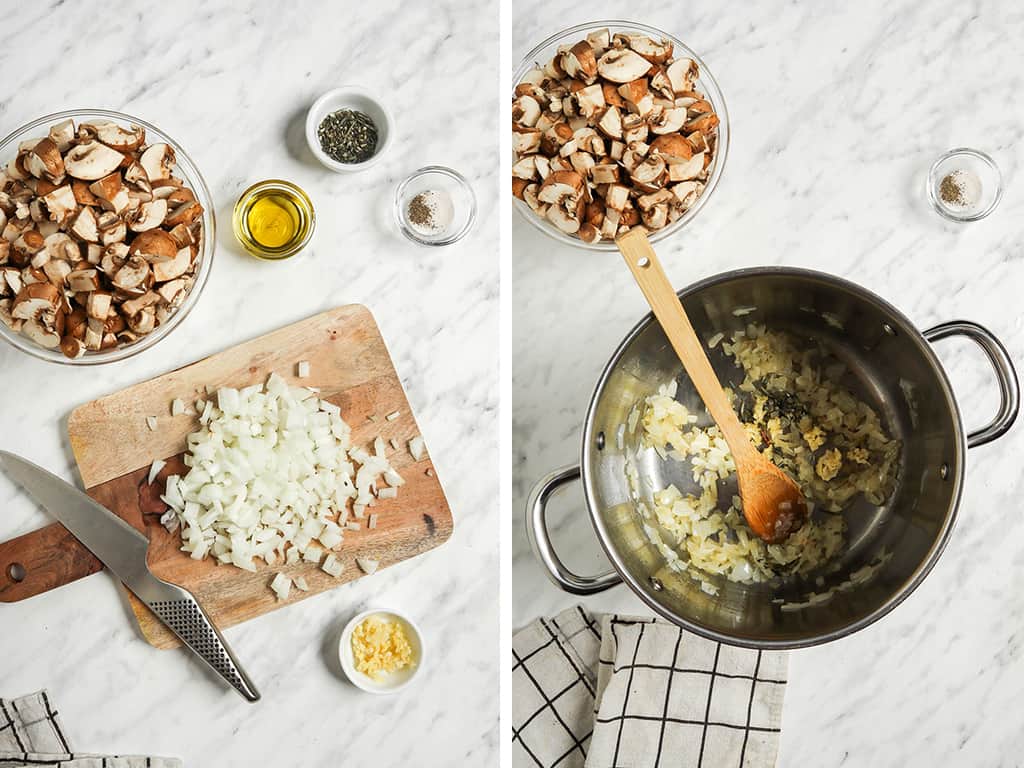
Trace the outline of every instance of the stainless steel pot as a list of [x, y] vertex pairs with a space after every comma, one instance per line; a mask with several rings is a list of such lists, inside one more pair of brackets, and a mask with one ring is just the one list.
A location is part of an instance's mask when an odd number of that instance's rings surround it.
[[[606, 366], [591, 401], [584, 426], [580, 464], [555, 471], [537, 483], [528, 503], [528, 529], [534, 550], [556, 585], [569, 592], [588, 595], [624, 582], [656, 612], [691, 631], [722, 642], [765, 649], [798, 648], [827, 642], [861, 629], [892, 610], [920, 584], [942, 552], [955, 522], [963, 479], [966, 450], [1001, 437], [1015, 421], [1019, 406], [1019, 383], [1005, 347], [985, 328], [970, 322], [950, 322], [922, 332], [890, 304], [860, 286], [825, 274], [793, 268], [744, 269], [710, 278], [678, 293], [699, 336], [706, 339], [718, 332], [730, 333], [752, 322], [820, 341], [827, 351], [844, 362], [851, 375], [845, 383], [878, 412], [903, 445], [896, 490], [880, 509], [861, 499], [844, 512], [848, 524], [847, 545], [838, 570], [826, 576], [824, 585], [796, 583], [742, 585], [709, 576], [719, 594], [706, 594], [699, 581], [671, 568], [644, 530], [625, 473], [626, 456], [635, 456], [644, 498], [672, 482], [684, 493], [699, 490], [683, 464], [661, 460], [653, 450], [641, 451], [628, 435], [620, 448], [618, 434], [633, 406], [672, 378], [678, 379], [678, 397], [695, 413], [704, 409], [660, 327], [650, 314], [629, 333]], [[930, 343], [955, 335], [977, 342], [992, 364], [1001, 394], [1000, 410], [987, 426], [966, 434], [949, 381]], [[554, 491], [581, 478], [591, 522], [614, 570], [597, 576], [580, 576], [567, 569], [553, 548], [545, 524], [546, 503]], [[797, 610], [783, 610], [783, 604], [793, 605], [841, 584], [845, 587], [823, 603]], [[742, 374], [723, 354], [714, 364], [723, 382], [737, 383]], [[881, 562], [871, 579], [851, 587], [851, 575], [863, 566]], [[732, 314], [736, 307], [757, 307], [743, 318]]]

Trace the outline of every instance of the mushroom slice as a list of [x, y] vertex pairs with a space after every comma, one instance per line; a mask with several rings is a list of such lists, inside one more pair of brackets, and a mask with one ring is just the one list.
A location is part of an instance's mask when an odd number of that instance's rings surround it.
[[598, 128], [608, 137], [614, 139], [620, 139], [622, 136], [622, 119], [621, 114], [617, 106], [611, 104], [604, 112], [598, 122]]
[[606, 207], [612, 210], [621, 212], [625, 207], [629, 199], [629, 188], [624, 185], [618, 184], [611, 184], [607, 190], [605, 196]]
[[75, 219], [70, 228], [70, 232], [81, 240], [87, 242], [99, 242], [99, 234], [97, 220], [92, 208], [88, 207], [82, 207]]
[[144, 168], [138, 161], [133, 161], [124, 169], [124, 181], [127, 183], [136, 187], [140, 190], [148, 193], [152, 191], [152, 186]]
[[152, 270], [156, 282], [161, 283], [180, 277], [188, 271], [192, 261], [192, 253], [191, 248], [186, 247], [178, 250], [174, 258], [169, 261], [157, 261], [152, 264]]
[[[7, 241], [1, 238], [0, 239], [0, 265], [8, 263], [11, 244]], [[1, 279], [0, 283], [2, 283]]]
[[105, 320], [108, 316], [111, 310], [112, 302], [112, 295], [102, 291], [96, 290], [89, 293], [86, 302], [86, 311], [89, 317], [95, 318], [99, 320]]
[[63, 354], [70, 359], [76, 359], [81, 357], [85, 354], [86, 350], [84, 342], [69, 335], [65, 335], [60, 341], [59, 345]]
[[15, 319], [11, 313], [12, 299], [9, 298], [0, 300], [0, 320], [6, 325], [16, 332], [19, 332], [25, 321], [19, 319]]
[[566, 171], [553, 171], [543, 183], [538, 193], [538, 200], [543, 203], [560, 204], [568, 198], [577, 198], [581, 195], [584, 185], [583, 177], [573, 169]]
[[690, 159], [681, 163], [670, 163], [668, 168], [669, 176], [669, 181], [686, 181], [695, 178], [703, 172], [704, 168], [705, 152], [699, 152], [692, 155]]
[[127, 235], [127, 228], [124, 220], [117, 214], [111, 211], [106, 211], [97, 218], [97, 226], [99, 231], [101, 244], [105, 246], [124, 241]]
[[174, 150], [168, 145], [164, 143], [158, 143], [152, 145], [145, 150], [139, 159], [139, 163], [146, 174], [148, 180], [151, 184], [160, 180], [169, 179], [175, 163], [175, 157]]
[[666, 69], [666, 74], [673, 90], [675, 94], [692, 91], [694, 82], [698, 76], [698, 68], [696, 64], [692, 59], [686, 58], [681, 58], [672, 62]]
[[591, 181], [595, 184], [599, 185], [606, 184], [613, 184], [619, 181], [619, 173], [618, 164], [605, 162], [596, 164], [591, 170]]
[[512, 114], [513, 122], [524, 127], [534, 127], [541, 115], [542, 110], [538, 101], [530, 95], [522, 95], [515, 99], [512, 106]]
[[684, 181], [671, 187], [671, 191], [678, 200], [681, 205], [687, 208], [693, 204], [704, 188], [699, 182], [693, 181]]
[[637, 142], [643, 142], [648, 138], [649, 132], [649, 126], [642, 116], [635, 114], [630, 114], [623, 117], [623, 121], [622, 140], [628, 145]]
[[651, 67], [651, 63], [639, 54], [629, 49], [612, 49], [603, 54], [597, 64], [599, 76], [614, 83], [627, 83], [640, 78], [647, 74]]
[[150, 274], [150, 266], [147, 260], [141, 256], [133, 255], [113, 274], [112, 281], [114, 286], [127, 290], [139, 288]]
[[657, 230], [663, 228], [668, 222], [669, 205], [665, 202], [649, 209], [641, 214], [641, 218], [645, 226], [652, 230]]
[[98, 265], [101, 261], [105, 250], [102, 245], [95, 243], [86, 243], [86, 261], [91, 264]]
[[51, 191], [41, 198], [46, 206], [51, 220], [59, 224], [66, 222], [77, 210], [77, 203], [71, 185], [65, 184]]
[[62, 292], [55, 286], [48, 282], [40, 282], [24, 286], [19, 292], [12, 305], [12, 316], [17, 319], [28, 320], [34, 320], [42, 316], [44, 312], [55, 312], [61, 306]]
[[138, 149], [143, 143], [145, 139], [145, 132], [142, 127], [133, 124], [129, 129], [110, 121], [97, 121], [90, 123], [83, 123], [80, 128], [100, 142], [109, 147], [121, 152], [132, 152]]
[[[29, 229], [20, 233], [11, 245], [13, 261], [25, 265], [29, 264], [33, 259], [33, 257], [41, 251], [45, 252], [45, 239], [36, 229]], [[41, 266], [45, 261], [44, 261], [32, 266]]]
[[650, 121], [651, 130], [654, 134], [663, 135], [677, 133], [683, 126], [686, 120], [687, 114], [686, 108], [680, 107], [675, 107], [662, 110], [658, 116]]
[[175, 303], [187, 289], [186, 279], [174, 279], [163, 284], [156, 290], [160, 298], [169, 305], [174, 305]]
[[171, 229], [168, 233], [179, 249], [186, 246], [194, 244], [195, 240], [189, 227], [187, 224], [178, 224]]
[[152, 201], [140, 204], [138, 208], [128, 213], [125, 218], [128, 226], [133, 232], [144, 232], [160, 226], [168, 216], [168, 205], [166, 199], [156, 199]]
[[578, 151], [571, 154], [569, 158], [572, 168], [585, 178], [588, 176], [591, 170], [595, 165], [595, 161], [592, 155], [588, 153]]
[[647, 191], [654, 191], [663, 186], [666, 176], [666, 164], [663, 158], [658, 155], [654, 155], [641, 162], [631, 173], [632, 180], [640, 187]]
[[513, 151], [520, 155], [531, 154], [539, 151], [542, 136], [542, 132], [534, 128], [523, 128], [519, 126], [513, 126]]
[[671, 203], [675, 201], [675, 197], [672, 191], [663, 188], [655, 192], [638, 197], [636, 202], [641, 211], [647, 211], [658, 205]]
[[61, 338], [55, 329], [46, 327], [45, 323], [37, 319], [25, 321], [21, 329], [22, 334], [43, 348], [54, 349], [60, 346]]
[[595, 83], [579, 90], [575, 94], [580, 114], [586, 117], [592, 117], [605, 107], [603, 91], [600, 84]]
[[99, 290], [100, 286], [99, 272], [95, 269], [91, 268], [74, 271], [67, 275], [67, 280], [69, 288], [76, 293], [88, 293]]
[[527, 155], [514, 163], [512, 167], [512, 173], [514, 177], [520, 178], [529, 181], [535, 179], [537, 174], [536, 167], [536, 155]]
[[605, 217], [600, 230], [601, 236], [606, 239], [613, 239], [617, 233], [620, 221], [621, 215], [620, 211], [608, 209], [605, 213]]
[[104, 322], [93, 318], [89, 318], [87, 324], [84, 340], [87, 349], [91, 351], [99, 351], [103, 342], [104, 332]]
[[125, 159], [124, 155], [99, 142], [92, 141], [76, 146], [69, 150], [64, 159], [64, 164], [67, 174], [77, 179], [91, 181], [100, 179], [116, 170]]
[[595, 56], [599, 56], [605, 52], [610, 45], [610, 34], [609, 29], [605, 28], [589, 33], [586, 37], [586, 41], [594, 52]]
[[48, 134], [49, 138], [54, 142], [61, 153], [65, 152], [70, 148], [74, 141], [76, 132], [74, 123], [72, 119], [67, 119], [50, 127]]
[[[23, 287], [23, 282], [20, 270], [15, 267], [5, 267], [0, 269], [0, 278], [7, 286], [7, 293], [17, 296]], [[0, 290], [0, 294], [3, 294], [5, 291]]]
[[77, 204], [85, 206], [97, 207], [101, 205], [100, 201], [91, 191], [87, 182], [79, 180], [74, 180], [71, 185], [73, 194]]
[[671, 58], [673, 51], [673, 44], [668, 40], [656, 41], [645, 35], [627, 35], [628, 43], [629, 47], [650, 62], [657, 64], [661, 64], [667, 61]]
[[44, 241], [44, 245], [50, 260], [65, 260], [73, 263], [78, 261], [82, 255], [79, 246], [66, 234], [62, 232], [56, 232], [45, 237]]
[[38, 141], [25, 156], [24, 166], [27, 171], [37, 178], [46, 179], [55, 184], [63, 178], [65, 171], [64, 161], [57, 145], [51, 138], [47, 137]]
[[535, 183], [530, 183], [523, 189], [523, 199], [532, 210], [540, 212], [544, 206], [539, 200], [537, 196], [539, 189], [539, 185]]
[[175, 259], [179, 251], [179, 247], [172, 236], [162, 229], [153, 229], [141, 233], [134, 238], [128, 250], [128, 254], [141, 256], [151, 263], [167, 262]]
[[558, 229], [569, 234], [574, 234], [579, 231], [581, 224], [580, 219], [572, 215], [561, 205], [557, 204], [552, 204], [548, 209], [546, 216]]
[[66, 280], [72, 272], [72, 267], [70, 263], [62, 259], [48, 260], [42, 268], [50, 284], [62, 289]]
[[693, 154], [693, 150], [686, 138], [678, 134], [659, 135], [650, 143], [650, 152], [662, 155], [670, 166], [676, 164], [683, 164], [690, 160]]
[[129, 317], [128, 322], [128, 326], [132, 332], [140, 336], [152, 332], [156, 326], [156, 318], [155, 309], [150, 306]]
[[[172, 209], [169, 209], [163, 222], [166, 226], [173, 227], [183, 223], [187, 225], [196, 220], [204, 212], [202, 207], [197, 201], [191, 201], [180, 204]], [[152, 203], [165, 202], [167, 201], [155, 200]]]
[[[123, 302], [121, 306], [121, 310], [122, 314], [130, 318], [146, 308], [154, 305], [160, 302], [162, 298], [159, 293], [153, 291], [149, 291], [144, 294], [136, 298]], [[129, 319], [129, 326], [131, 322]]]
[[688, 133], [695, 131], [699, 131], [703, 134], [709, 134], [716, 128], [719, 123], [719, 119], [717, 115], [713, 113], [703, 113], [686, 123], [683, 128]]
[[571, 78], [582, 80], [586, 83], [592, 83], [597, 75], [597, 60], [593, 48], [585, 39], [574, 45], [562, 55], [561, 62], [562, 67]]
[[116, 171], [89, 185], [89, 189], [100, 202], [103, 208], [119, 214], [129, 207], [130, 201], [128, 193], [123, 184], [121, 174]]

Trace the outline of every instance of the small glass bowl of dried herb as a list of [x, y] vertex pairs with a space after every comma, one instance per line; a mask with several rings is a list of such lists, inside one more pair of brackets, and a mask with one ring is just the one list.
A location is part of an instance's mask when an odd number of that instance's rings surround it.
[[394, 121], [386, 107], [375, 97], [363, 89], [353, 86], [345, 86], [325, 93], [312, 105], [307, 114], [305, 129], [307, 142], [312, 153], [327, 168], [340, 173], [353, 172], [366, 169], [379, 160], [391, 143], [394, 132]]
[[405, 237], [418, 244], [430, 246], [444, 246], [457, 242], [472, 228], [476, 219], [476, 200], [473, 190], [466, 178], [452, 169], [441, 166], [426, 166], [415, 171], [397, 187], [395, 195], [394, 212], [399, 229]]
[[940, 215], [949, 220], [959, 222], [977, 221], [986, 217], [996, 208], [1002, 196], [1002, 178], [998, 167], [989, 155], [978, 150], [967, 148], [955, 148], [941, 155], [932, 165], [928, 175], [927, 186], [928, 197], [933, 207]]

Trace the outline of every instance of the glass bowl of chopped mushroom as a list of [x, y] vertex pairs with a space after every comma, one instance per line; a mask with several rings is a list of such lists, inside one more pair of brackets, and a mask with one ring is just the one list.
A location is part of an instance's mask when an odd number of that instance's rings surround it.
[[606, 20], [575, 26], [546, 39], [526, 56], [515, 73], [513, 99], [513, 190], [515, 207], [534, 227], [562, 242], [591, 249], [615, 250], [614, 238], [632, 226], [644, 225], [654, 243], [680, 230], [703, 208], [721, 178], [729, 143], [729, 124], [724, 100], [716, 81], [698, 55], [677, 38], [652, 27], [628, 21]]
[[77, 109], [46, 115], [23, 126], [0, 141], [0, 227], [0, 336], [19, 350], [40, 359], [62, 364], [91, 365], [124, 360], [153, 346], [179, 326], [197, 302], [210, 273], [215, 247], [215, 216], [211, 195], [198, 169], [178, 143], [152, 124], [131, 115], [99, 109]]

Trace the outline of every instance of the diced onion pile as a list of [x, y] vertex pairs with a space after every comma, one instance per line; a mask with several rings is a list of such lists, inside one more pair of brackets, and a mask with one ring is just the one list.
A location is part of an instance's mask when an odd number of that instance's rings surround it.
[[[171, 508], [162, 521], [171, 531], [180, 524], [183, 550], [196, 560], [210, 556], [248, 571], [256, 571], [255, 559], [262, 558], [268, 565], [297, 563], [301, 559], [319, 564], [326, 551], [323, 571], [339, 577], [342, 565], [330, 551], [341, 547], [351, 511], [357, 519], [380, 498], [394, 498], [404, 481], [387, 460], [383, 441], [378, 438], [372, 453], [350, 444], [350, 430], [337, 406], [317, 398], [312, 390], [289, 386], [282, 377], [272, 373], [266, 383], [241, 389], [225, 388], [216, 391], [216, 401], [196, 402], [201, 428], [188, 436], [185, 463], [191, 469], [185, 477], [169, 476], [162, 500]], [[271, 586], [280, 599], [286, 599], [292, 582], [280, 573]]]

